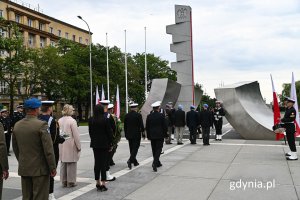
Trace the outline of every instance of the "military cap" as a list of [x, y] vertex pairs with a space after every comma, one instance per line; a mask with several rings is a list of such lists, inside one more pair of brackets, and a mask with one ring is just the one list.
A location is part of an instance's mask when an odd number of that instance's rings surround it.
[[109, 105], [110, 103], [110, 101], [108, 100], [102, 100], [99, 102], [103, 105]]
[[288, 96], [287, 101], [290, 102], [295, 103], [295, 100], [289, 97]]
[[131, 108], [135, 108], [139, 105], [137, 103], [133, 103], [131, 104], [130, 105]]
[[24, 104], [24, 105], [25, 108], [29, 108], [33, 109], [38, 108], [42, 105], [41, 101], [36, 98], [29, 98], [31, 99], [26, 100]]
[[183, 109], [183, 105], [179, 104], [181, 105], [178, 105], [178, 109], [181, 110]]
[[204, 108], [208, 108], [209, 107], [208, 104], [203, 104], [203, 105]]
[[0, 113], [7, 112], [8, 110], [4, 108], [2, 109], [1, 109]]
[[155, 108], [160, 106], [161, 104], [161, 102], [159, 101], [154, 102], [152, 105], [151, 103], [151, 107]]
[[196, 106], [192, 105], [191, 104], [190, 109], [195, 109], [195, 107]]
[[48, 106], [52, 106], [54, 103], [54, 101], [48, 100], [44, 101], [41, 101], [42, 105]]
[[111, 109], [115, 106], [113, 104], [109, 104], [108, 107], [108, 109]]
[[25, 106], [21, 105], [19, 105], [15, 108], [23, 108]]

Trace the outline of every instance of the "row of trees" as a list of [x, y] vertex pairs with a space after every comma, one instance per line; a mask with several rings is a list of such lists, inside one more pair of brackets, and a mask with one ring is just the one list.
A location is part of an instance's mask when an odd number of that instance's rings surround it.
[[[90, 82], [89, 73], [89, 47], [65, 39], [61, 39], [55, 47], [48, 46], [40, 49], [26, 48], [24, 45], [23, 36], [19, 29], [16, 25], [1, 19], [0, 23], [0, 27], [8, 33], [6, 37], [0, 36], [0, 51], [7, 55], [0, 57], [0, 80], [6, 82], [8, 86], [8, 90], [7, 94], [11, 100], [10, 105], [13, 105], [16, 96], [23, 99], [37, 95], [42, 94], [47, 98], [53, 100], [67, 102], [76, 105], [80, 119], [82, 119], [83, 110], [89, 110], [90, 94], [89, 86]], [[128, 70], [128, 91], [130, 99], [140, 104], [144, 103], [144, 85], [145, 81], [144, 76], [144, 72], [145, 54], [138, 53], [134, 55], [127, 54]], [[117, 46], [109, 48], [110, 93], [113, 94], [110, 99], [114, 99], [117, 83], [119, 86], [121, 99], [125, 100], [125, 87], [124, 54]], [[92, 44], [93, 94], [97, 85], [102, 85], [106, 88], [107, 79], [106, 76], [106, 48], [99, 44]], [[147, 54], [148, 78], [148, 92], [150, 88], [152, 79], [157, 78], [168, 78], [176, 81], [176, 72], [170, 69], [168, 62], [153, 54]], [[121, 108], [124, 109], [125, 102], [121, 100]], [[85, 112], [85, 119], [89, 113]], [[11, 107], [11, 113], [13, 108]]]

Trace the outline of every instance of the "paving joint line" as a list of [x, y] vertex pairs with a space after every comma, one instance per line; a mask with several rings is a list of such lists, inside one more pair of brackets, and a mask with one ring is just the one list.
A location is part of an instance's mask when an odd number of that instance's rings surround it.
[[[291, 178], [294, 188], [297, 198], [298, 200], [299, 198], [299, 197], [296, 186], [294, 180], [294, 178], [293, 178], [289, 163], [289, 161], [286, 159], [286, 160], [288, 167]], [[284, 155], [285, 153], [284, 148], [282, 148]], [[294, 162], [295, 161], [290, 161], [290, 162]]]

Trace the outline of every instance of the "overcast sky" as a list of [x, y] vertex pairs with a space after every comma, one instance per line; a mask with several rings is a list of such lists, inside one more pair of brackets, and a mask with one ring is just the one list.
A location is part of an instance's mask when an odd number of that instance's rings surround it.
[[87, 30], [85, 24], [76, 17], [80, 15], [88, 22], [93, 33], [93, 42], [105, 45], [105, 35], [107, 31], [109, 46], [119, 46], [124, 52], [124, 30], [127, 29], [127, 51], [131, 53], [144, 52], [144, 27], [147, 26], [147, 51], [171, 62], [175, 62], [175, 54], [169, 51], [169, 45], [171, 41], [171, 36], [166, 34], [166, 25], [175, 24], [174, 9], [175, 4], [192, 6], [193, 25], [195, 81], [203, 85], [207, 94], [214, 97], [214, 88], [219, 87], [222, 81], [225, 85], [243, 81], [253, 81], [257, 80], [260, 84], [263, 97], [269, 102], [272, 100], [272, 90], [270, 78], [270, 73], [272, 73], [277, 92], [281, 92], [283, 83], [290, 83], [292, 70], [296, 80], [300, 80], [300, 0], [193, 0], [189, 1], [169, 0], [128, 0], [124, 1], [118, 0], [63, 0], [31, 0], [30, 3], [35, 6], [39, 5], [43, 13]]

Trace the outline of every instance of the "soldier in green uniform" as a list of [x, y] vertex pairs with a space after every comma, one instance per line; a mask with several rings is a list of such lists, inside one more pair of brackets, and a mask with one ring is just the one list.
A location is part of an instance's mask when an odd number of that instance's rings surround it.
[[0, 200], [2, 199], [2, 193], [3, 183], [3, 179], [7, 179], [9, 175], [8, 168], [9, 168], [8, 163], [7, 152], [5, 138], [4, 133], [4, 129], [2, 123], [0, 123]]
[[25, 118], [17, 122], [14, 127], [12, 142], [14, 152], [19, 163], [18, 169], [18, 173], [21, 177], [22, 192], [23, 200], [30, 200], [34, 199], [39, 200], [48, 200], [49, 196], [49, 190], [50, 176], [54, 177], [56, 174], [56, 164], [51, 136], [48, 132], [48, 126], [46, 122], [42, 121], [37, 118], [40, 110], [41, 103], [37, 98], [32, 98], [25, 101], [24, 105], [26, 114]]

